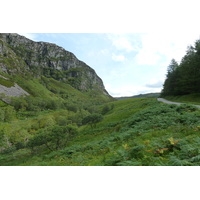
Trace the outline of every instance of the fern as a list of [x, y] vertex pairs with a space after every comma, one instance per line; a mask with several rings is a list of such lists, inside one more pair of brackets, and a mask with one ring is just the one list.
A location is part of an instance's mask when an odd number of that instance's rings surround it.
[[192, 164], [192, 163], [186, 160], [182, 160], [178, 158], [175, 156], [171, 156], [169, 161], [170, 163], [170, 165], [175, 166], [191, 166]]
[[196, 155], [198, 156], [195, 156], [189, 160], [192, 162], [200, 162], [200, 155]]
[[119, 166], [142, 166], [142, 162], [138, 160], [133, 160], [135, 159], [131, 160], [123, 161], [116, 164]]

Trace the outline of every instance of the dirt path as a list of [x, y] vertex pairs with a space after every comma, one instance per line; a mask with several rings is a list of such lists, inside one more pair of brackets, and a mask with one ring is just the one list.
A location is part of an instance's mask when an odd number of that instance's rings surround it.
[[[163, 102], [164, 103], [171, 104], [180, 105], [184, 103], [181, 103], [169, 101], [165, 99], [161, 98], [157, 98], [157, 100]], [[200, 105], [196, 105], [192, 104], [194, 106], [198, 108], [200, 108]]]

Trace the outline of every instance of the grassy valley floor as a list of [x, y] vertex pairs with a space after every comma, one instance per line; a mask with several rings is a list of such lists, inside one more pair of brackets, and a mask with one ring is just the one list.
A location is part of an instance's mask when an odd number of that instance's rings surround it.
[[[188, 105], [184, 105], [178, 106], [165, 104], [157, 101], [156, 98], [138, 98], [136, 99], [128, 99], [112, 102], [99, 106], [97, 110], [103, 110], [104, 106], [113, 107], [102, 114], [104, 119], [95, 126], [83, 125], [78, 127], [78, 133], [75, 138], [69, 141], [65, 147], [59, 150], [51, 151], [46, 148], [42, 145], [32, 149], [28, 148], [24, 146], [9, 152], [0, 153], [0, 165], [27, 166], [186, 166], [193, 166], [200, 165], [200, 110], [195, 107]], [[20, 130], [19, 126], [23, 125], [23, 130], [30, 134], [30, 131], [37, 117], [15, 121], [15, 123], [8, 123], [4, 126], [10, 127], [15, 126], [19, 128], [18, 135], [20, 135]], [[65, 111], [54, 111], [42, 113], [38, 116], [41, 120], [45, 118], [49, 118], [49, 120], [64, 113], [66, 115], [73, 114]]]

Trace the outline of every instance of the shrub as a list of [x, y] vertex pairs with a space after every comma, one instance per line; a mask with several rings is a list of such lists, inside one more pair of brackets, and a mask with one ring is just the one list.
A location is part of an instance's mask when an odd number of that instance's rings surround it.
[[4, 121], [4, 108], [3, 110], [0, 106], [0, 121]]
[[101, 114], [95, 113], [93, 114], [92, 114], [86, 117], [82, 120], [82, 124], [85, 125], [86, 124], [90, 124], [91, 127], [96, 127], [96, 124], [101, 121], [103, 120], [103, 116]]
[[66, 117], [68, 116], [58, 116], [58, 119], [57, 117], [56, 121], [59, 126], [66, 126], [69, 122], [68, 118]]
[[26, 98], [20, 97], [13, 97], [11, 101], [11, 105], [14, 106], [15, 110], [19, 111], [20, 109], [25, 110], [27, 109], [28, 105], [28, 104], [25, 99]]
[[46, 116], [42, 118], [39, 120], [39, 128], [43, 128], [51, 126], [55, 124], [55, 119], [54, 121], [53, 117], [49, 116]]
[[109, 112], [110, 111], [110, 107], [107, 105], [105, 105], [102, 109], [101, 114], [102, 112], [102, 116], [103, 115]]
[[29, 141], [27, 146], [33, 149], [34, 147], [44, 145], [50, 150], [52, 151], [55, 150], [60, 149], [66, 146], [66, 145], [71, 139], [75, 137], [77, 133], [77, 129], [75, 127], [71, 126], [62, 126], [54, 125], [56, 126], [49, 127], [45, 129], [40, 130], [37, 135], [36, 135]]
[[16, 111], [15, 110], [12, 106], [8, 106], [4, 108], [4, 121], [7, 122], [11, 121], [16, 118]]
[[101, 114], [103, 114], [103, 115], [114, 109], [114, 104], [110, 104], [112, 105], [104, 105], [104, 107], [102, 109]]

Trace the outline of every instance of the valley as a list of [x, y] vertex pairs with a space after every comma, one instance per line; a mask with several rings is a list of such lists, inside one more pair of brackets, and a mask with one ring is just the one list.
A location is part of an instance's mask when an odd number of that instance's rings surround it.
[[[55, 166], [59, 165], [84, 166], [156, 166], [160, 165], [165, 166], [199, 165], [200, 161], [199, 156], [200, 110], [193, 106], [185, 105], [170, 105], [159, 102], [154, 98], [141, 98], [137, 99], [131, 99], [112, 102], [95, 107], [101, 114], [106, 107], [110, 108], [103, 115], [103, 119], [93, 126], [89, 124], [78, 126], [77, 124], [80, 113], [61, 110], [59, 111], [44, 111], [39, 113], [38, 116], [34, 116], [4, 124], [3, 129], [11, 134], [16, 145], [14, 149], [9, 149], [1, 154], [0, 165], [16, 165], [47, 166], [51, 165]], [[41, 143], [35, 140], [33, 145], [23, 145], [23, 137], [30, 138], [35, 134], [42, 134], [43, 130], [51, 130], [52, 123], [56, 127], [66, 124], [69, 128], [69, 121], [73, 122], [70, 126], [76, 132], [74, 137], [68, 138], [66, 145], [55, 150], [51, 150], [47, 148], [46, 143]], [[55, 145], [54, 141], [50, 139], [48, 144]]]
[[[200, 109], [192, 104], [200, 104], [198, 86], [193, 87], [193, 93], [180, 95], [173, 87], [175, 93], [171, 95], [169, 87], [175, 86], [173, 73], [177, 73], [176, 77], [184, 93], [183, 86], [188, 89], [186, 83], [180, 81], [178, 75], [181, 70], [176, 64], [173, 72], [169, 71], [168, 78], [161, 93], [151, 93], [128, 97], [114, 98], [107, 92], [101, 79], [91, 67], [76, 58], [74, 54], [54, 44], [42, 42], [35, 42], [17, 34], [0, 34], [0, 135], [0, 166], [7, 166], [200, 166], [200, 160]], [[180, 102], [180, 105], [167, 104], [156, 100], [160, 96], [171, 101]], [[193, 58], [197, 59], [194, 51]]]

